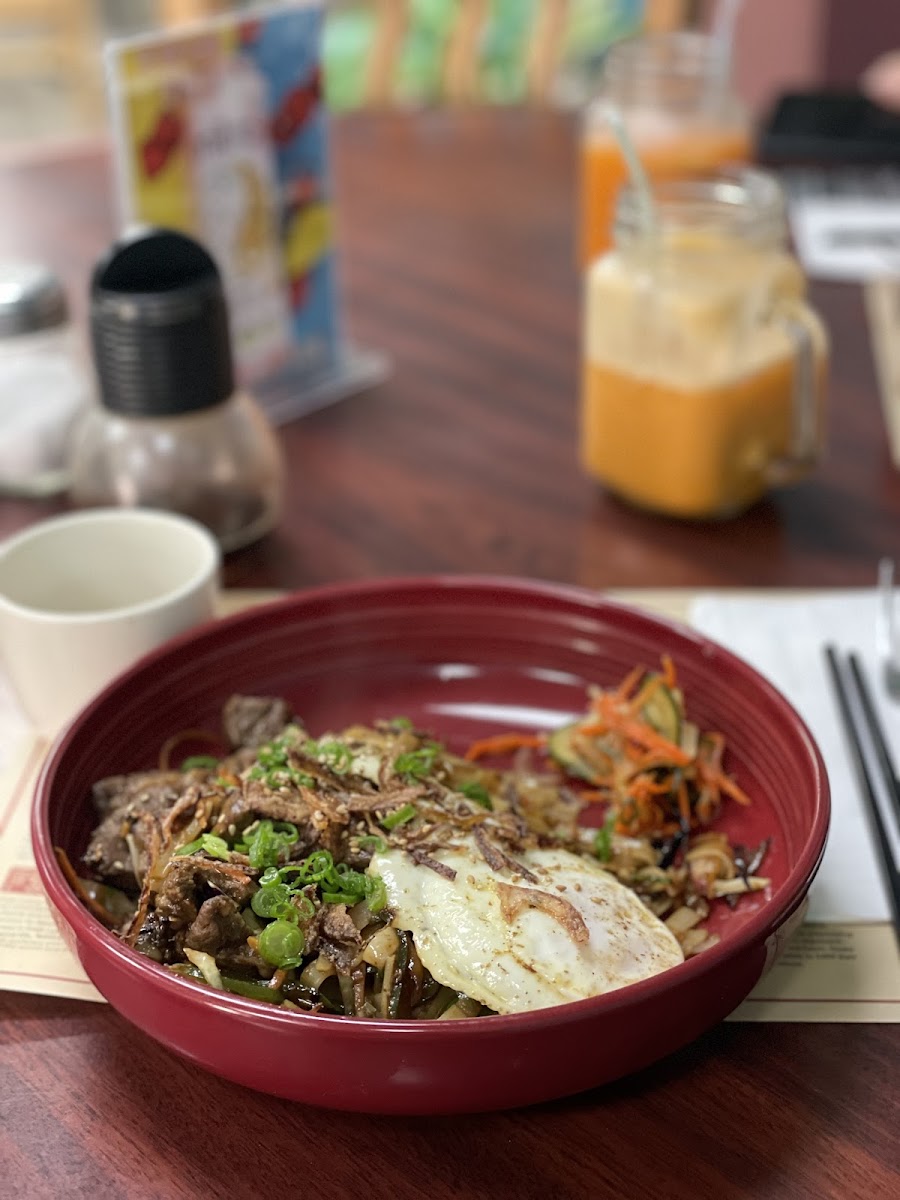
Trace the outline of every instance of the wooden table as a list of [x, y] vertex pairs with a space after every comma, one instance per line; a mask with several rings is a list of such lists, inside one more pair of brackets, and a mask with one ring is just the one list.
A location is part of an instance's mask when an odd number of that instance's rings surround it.
[[[573, 263], [574, 141], [569, 120], [554, 115], [476, 114], [345, 119], [335, 133], [347, 299], [355, 338], [392, 354], [395, 371], [387, 384], [282, 429], [290, 470], [287, 507], [277, 534], [227, 561], [230, 586], [294, 588], [325, 581], [387, 574], [474, 571], [531, 576], [597, 587], [867, 585], [882, 553], [900, 558], [900, 476], [889, 463], [859, 292], [845, 285], [816, 286], [813, 298], [831, 325], [834, 351], [828, 457], [813, 480], [771, 498], [730, 523], [686, 524], [639, 515], [603, 495], [578, 472], [575, 451], [579, 286]], [[618, 1197], [877, 1200], [898, 1195], [897, 1026], [723, 1025], [660, 1065], [603, 1090], [525, 1111], [441, 1120], [368, 1118], [314, 1111], [244, 1091], [177, 1061], [105, 1007], [9, 994], [0, 997], [0, 1196], [162, 1197], [341, 1196], [457, 1198]], [[37, 253], [61, 269], [82, 311], [89, 265], [114, 230], [104, 157], [94, 150], [44, 164], [0, 168], [0, 252]], [[2, 501], [0, 535], [18, 529], [60, 506]]]

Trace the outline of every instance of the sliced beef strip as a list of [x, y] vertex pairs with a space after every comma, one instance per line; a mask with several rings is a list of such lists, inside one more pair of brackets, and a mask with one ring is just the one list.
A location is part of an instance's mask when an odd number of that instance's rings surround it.
[[349, 974], [353, 967], [358, 954], [358, 948], [338, 943], [322, 938], [318, 947], [320, 953], [330, 960], [341, 974]]
[[266, 818], [276, 821], [290, 822], [302, 830], [310, 822], [310, 807], [304, 797], [295, 789], [286, 787], [278, 790], [271, 789], [261, 780], [247, 780], [240, 794], [235, 794], [223, 811], [219, 823], [235, 824], [240, 830], [257, 818]]
[[379, 811], [391, 811], [422, 798], [426, 793], [426, 789], [418, 785], [403, 785], [399, 786], [389, 786], [382, 791], [348, 793], [341, 796], [342, 801], [349, 812], [356, 813]]
[[222, 716], [225, 732], [232, 746], [236, 748], [245, 747], [257, 748], [277, 737], [292, 720], [292, 711], [284, 699], [234, 695], [225, 704]]
[[156, 913], [152, 911], [144, 920], [132, 944], [135, 950], [159, 963], [171, 961], [173, 948], [170, 928], [168, 922]]
[[307, 936], [307, 950], [314, 940], [317, 949], [334, 963], [339, 971], [346, 974], [350, 971], [358, 955], [362, 942], [361, 934], [354, 924], [345, 904], [327, 905], [322, 906], [312, 924], [310, 932]]
[[237, 947], [246, 942], [250, 931], [241, 916], [237, 904], [226, 895], [218, 895], [203, 901], [196, 917], [187, 930], [184, 940], [184, 946], [190, 949], [216, 955], [225, 947]]
[[202, 894], [204, 890], [222, 894], [239, 906], [243, 905], [251, 898], [256, 886], [251, 876], [239, 867], [194, 855], [174, 858], [166, 868], [161, 886], [156, 896], [155, 912], [168, 921], [173, 931], [181, 930], [195, 922], [204, 898]]
[[142, 795], [151, 795], [173, 792], [177, 797], [185, 781], [184, 775], [177, 771], [146, 771], [124, 775], [112, 776], [98, 782], [92, 787], [92, 799], [99, 814], [104, 816], [114, 811], [128, 806]]
[[320, 930], [323, 936], [337, 942], [347, 943], [351, 945], [358, 946], [362, 944], [362, 938], [349, 913], [346, 904], [325, 904], [321, 910]]
[[[160, 818], [167, 814], [180, 797], [180, 790], [172, 785], [167, 774], [159, 773], [155, 779], [139, 788], [117, 793], [121, 799], [125, 794], [129, 797], [108, 810], [107, 814], [93, 833], [83, 859], [85, 864], [94, 876], [127, 891], [133, 891], [140, 881], [136, 879], [126, 837], [142, 816]], [[184, 779], [177, 774], [173, 777], [183, 785]], [[143, 780], [152, 780], [151, 776], [142, 776]]]
[[293, 857], [302, 857], [319, 843], [319, 834], [312, 821], [312, 816], [308, 804], [296, 790], [287, 788], [276, 791], [269, 788], [263, 781], [249, 780], [244, 783], [242, 791], [233, 790], [229, 793], [213, 832], [230, 839], [239, 834], [257, 819], [266, 818], [273, 821], [290, 823], [296, 826], [300, 836]]

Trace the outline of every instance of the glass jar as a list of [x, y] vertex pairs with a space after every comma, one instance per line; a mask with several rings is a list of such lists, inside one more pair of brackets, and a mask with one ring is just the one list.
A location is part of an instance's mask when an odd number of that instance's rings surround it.
[[649, 232], [633, 190], [625, 189], [619, 201], [614, 248], [591, 265], [586, 282], [580, 454], [586, 471], [620, 497], [647, 510], [688, 518], [724, 517], [744, 510], [773, 486], [802, 478], [811, 472], [822, 450], [827, 338], [823, 324], [805, 302], [806, 282], [800, 266], [787, 250], [787, 225], [781, 189], [773, 176], [746, 168], [720, 172], [715, 178], [660, 183], [655, 190], [656, 228]]
[[619, 110], [647, 174], [654, 180], [700, 175], [726, 165], [749, 162], [752, 151], [750, 117], [735, 95], [711, 37], [699, 32], [680, 31], [642, 36], [615, 44], [606, 55], [596, 97], [587, 105], [583, 116], [580, 159], [581, 191], [581, 260], [584, 267], [611, 245], [617, 195], [627, 179], [626, 165], [605, 116], [609, 103]]
[[216, 407], [167, 417], [126, 416], [95, 406], [82, 421], [74, 443], [72, 501], [79, 506], [140, 506], [174, 511], [193, 518], [213, 531], [224, 551], [232, 551], [255, 542], [275, 525], [280, 511], [282, 480], [280, 453], [264, 415], [250, 395], [238, 391]]
[[19, 263], [0, 265], [0, 494], [40, 499], [64, 491], [68, 484], [69, 442], [73, 426], [88, 402], [90, 387], [86, 364], [77, 334], [70, 321], [63, 287], [53, 273], [38, 264]]
[[221, 277], [209, 253], [191, 238], [175, 231], [150, 229], [116, 245], [95, 270], [91, 290], [91, 330], [99, 387], [98, 403], [85, 415], [73, 439], [71, 501], [78, 506], [124, 505], [165, 509], [192, 517], [208, 527], [226, 552], [249, 545], [271, 529], [280, 515], [283, 479], [281, 446], [262, 409], [250, 394], [235, 389], [228, 316]]

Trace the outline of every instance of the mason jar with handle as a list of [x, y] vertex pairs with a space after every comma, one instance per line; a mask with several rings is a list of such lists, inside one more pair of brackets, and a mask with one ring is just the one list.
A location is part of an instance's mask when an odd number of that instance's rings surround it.
[[611, 104], [619, 112], [647, 175], [656, 181], [713, 172], [726, 165], [746, 163], [752, 155], [751, 116], [733, 90], [726, 59], [716, 39], [696, 30], [646, 34], [615, 44], [606, 55], [595, 95], [583, 112], [580, 151], [580, 254], [583, 267], [611, 246], [616, 202], [627, 179], [627, 168], [606, 115]]
[[672, 181], [654, 188], [654, 226], [648, 227], [644, 209], [631, 188], [621, 193], [613, 249], [593, 263], [586, 280], [580, 455], [585, 471], [622, 499], [647, 510], [687, 518], [723, 518], [743, 511], [773, 487], [805, 478], [815, 467], [823, 446], [828, 343], [824, 325], [806, 301], [805, 275], [787, 247], [787, 225], [782, 192], [776, 178], [762, 171], [742, 167], [709, 178]]

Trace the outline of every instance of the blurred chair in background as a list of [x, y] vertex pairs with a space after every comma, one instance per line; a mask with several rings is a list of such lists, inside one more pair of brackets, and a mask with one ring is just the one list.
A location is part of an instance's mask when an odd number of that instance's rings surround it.
[[[331, 0], [325, 40], [326, 87], [333, 108], [382, 107], [397, 104], [550, 103], [560, 100], [559, 77], [567, 62], [588, 73], [611, 42], [643, 30], [659, 31], [696, 22], [701, 7], [697, 0]], [[578, 91], [572, 85], [563, 92]]]
[[[577, 105], [587, 96], [607, 46], [642, 29], [659, 30], [693, 22], [700, 0], [325, 0], [326, 15], [323, 55], [327, 102], [334, 111], [409, 106], [494, 104]], [[45, 137], [53, 143], [67, 135], [101, 131], [104, 120], [104, 94], [100, 47], [102, 39], [157, 28], [170, 29], [232, 10], [251, 14], [261, 0], [0, 0], [0, 85], [6, 96], [0, 107], [0, 142], [32, 143]]]
[[371, 0], [375, 18], [374, 32], [369, 51], [364, 80], [364, 103], [369, 106], [381, 107], [390, 103], [394, 88], [395, 66], [408, 31], [410, 20], [410, 8], [408, 0]]

